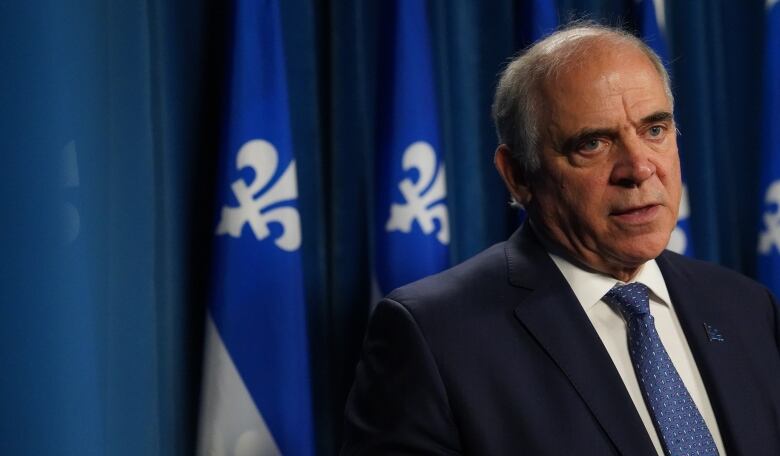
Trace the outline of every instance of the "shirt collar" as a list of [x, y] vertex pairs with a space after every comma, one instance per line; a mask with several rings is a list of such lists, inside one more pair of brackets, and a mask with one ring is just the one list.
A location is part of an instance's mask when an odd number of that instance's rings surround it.
[[[578, 300], [586, 311], [590, 310], [594, 305], [598, 303], [607, 292], [617, 284], [625, 284], [610, 276], [604, 274], [583, 269], [569, 261], [561, 256], [547, 252], [568, 283]], [[647, 286], [656, 299], [667, 306], [671, 306], [671, 300], [661, 272], [654, 258], [644, 264], [636, 276], [631, 282], [641, 282]]]

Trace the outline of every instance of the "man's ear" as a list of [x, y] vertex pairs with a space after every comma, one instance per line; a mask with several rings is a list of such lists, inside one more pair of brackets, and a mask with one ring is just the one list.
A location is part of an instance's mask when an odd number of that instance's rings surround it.
[[521, 205], [526, 206], [531, 200], [531, 190], [526, 178], [514, 165], [511, 156], [511, 151], [506, 144], [500, 144], [496, 151], [494, 158], [494, 165], [501, 176], [507, 188], [515, 201]]

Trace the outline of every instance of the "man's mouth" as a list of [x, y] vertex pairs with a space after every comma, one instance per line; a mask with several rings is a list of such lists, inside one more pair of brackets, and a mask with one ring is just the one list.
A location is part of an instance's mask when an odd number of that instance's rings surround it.
[[645, 223], [654, 219], [660, 208], [660, 204], [647, 204], [649, 205], [635, 206], [627, 208], [623, 208], [612, 211], [610, 215], [617, 218], [622, 221], [630, 223]]

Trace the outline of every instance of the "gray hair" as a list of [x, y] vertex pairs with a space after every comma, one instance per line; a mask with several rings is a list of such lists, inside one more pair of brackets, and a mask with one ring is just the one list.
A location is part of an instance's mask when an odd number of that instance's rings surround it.
[[546, 79], [556, 76], [562, 68], [580, 54], [583, 46], [596, 40], [606, 40], [635, 46], [647, 56], [663, 80], [667, 97], [673, 106], [674, 101], [671, 89], [670, 77], [659, 56], [640, 39], [626, 31], [588, 22], [574, 22], [537, 42], [509, 62], [501, 75], [496, 91], [492, 108], [492, 113], [500, 143], [506, 144], [510, 150], [514, 170], [525, 176], [537, 171], [540, 165], [540, 134], [539, 119], [542, 103], [542, 84]]

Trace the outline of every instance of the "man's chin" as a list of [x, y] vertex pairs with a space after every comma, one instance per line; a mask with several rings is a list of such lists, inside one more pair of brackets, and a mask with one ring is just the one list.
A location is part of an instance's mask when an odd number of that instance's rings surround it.
[[612, 250], [613, 254], [612, 256], [617, 259], [619, 263], [630, 265], [641, 265], [659, 256], [667, 246], [669, 239], [669, 235], [650, 234], [643, 236], [636, 236], [621, 242], [613, 246]]

